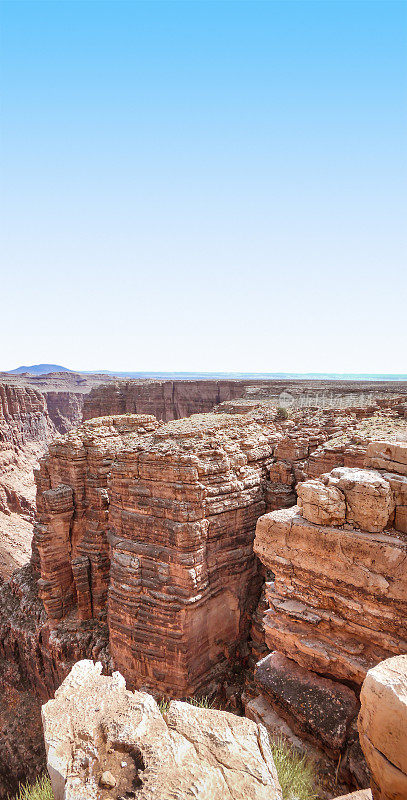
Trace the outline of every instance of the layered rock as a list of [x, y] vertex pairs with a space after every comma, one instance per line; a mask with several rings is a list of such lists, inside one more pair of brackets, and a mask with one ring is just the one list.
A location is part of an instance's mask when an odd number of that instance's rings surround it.
[[247, 639], [251, 614], [257, 602], [262, 578], [252, 549], [256, 520], [267, 508], [270, 462], [278, 435], [271, 419], [256, 420], [228, 415], [201, 415], [161, 425], [151, 416], [96, 418], [53, 444], [37, 475], [38, 495], [38, 523], [35, 530], [34, 551], [38, 553], [39, 585], [47, 616], [52, 626], [75, 610], [80, 619], [108, 619], [111, 655], [131, 686], [147, 686], [159, 692], [180, 697], [214, 689], [223, 681], [229, 659], [238, 645]]
[[123, 677], [116, 671], [112, 677], [101, 676], [101, 664], [83, 661], [77, 663], [56, 694], [42, 709], [48, 771], [51, 779], [55, 800], [92, 800], [99, 798], [137, 797], [141, 800], [169, 800], [175, 797], [192, 797], [204, 800], [281, 800], [282, 796], [266, 733], [263, 728], [246, 719], [224, 712], [199, 708], [180, 702], [172, 702], [162, 715], [153, 697], [145, 693], [128, 691]]
[[221, 413], [245, 413], [265, 404], [280, 405], [295, 409], [306, 408], [307, 412], [313, 409], [342, 409], [346, 413], [361, 417], [381, 408], [404, 409], [407, 395], [407, 382], [384, 382], [321, 380], [269, 379], [179, 380], [117, 380], [113, 382], [110, 377], [109, 385], [94, 388], [85, 399], [84, 420], [100, 416], [129, 413], [154, 414], [158, 419], [167, 421], [213, 410], [215, 406], [221, 404]]
[[371, 774], [371, 783], [373, 800], [404, 800], [407, 796], [407, 654], [384, 661], [368, 671], [360, 694], [361, 706], [358, 722], [360, 740]]
[[102, 416], [130, 413], [135, 414], [151, 414], [163, 421], [170, 421], [190, 416], [197, 413], [205, 413], [213, 410], [216, 405], [226, 400], [241, 397], [248, 386], [262, 383], [257, 381], [223, 380], [131, 380], [127, 381], [117, 381], [113, 384], [94, 388], [86, 398], [83, 415], [84, 420]]
[[0, 588], [0, 798], [6, 798], [16, 792], [20, 781], [32, 780], [44, 770], [45, 755], [40, 716], [41, 703], [46, 701], [51, 696], [77, 660], [86, 657], [98, 658], [110, 670], [110, 662], [107, 650], [108, 639], [106, 624], [91, 620], [79, 626], [71, 619], [67, 619], [50, 632], [42, 602], [38, 599], [37, 580], [31, 565], [27, 564], [13, 574], [12, 578]]
[[37, 464], [39, 457], [45, 452], [48, 442], [80, 420], [83, 400], [82, 395], [66, 392], [42, 392], [27, 386], [20, 386], [4, 381], [0, 385], [0, 578], [7, 578], [14, 569], [27, 561], [29, 557], [32, 533], [32, 524], [35, 512], [35, 489], [33, 469]]
[[[266, 610], [264, 616], [265, 642], [271, 653], [257, 664], [255, 680], [260, 697], [249, 700], [249, 713], [254, 713], [252, 706], [259, 708], [259, 700], [269, 706], [274, 733], [282, 719], [282, 730], [290, 738], [298, 737], [316, 747], [334, 760], [341, 756], [340, 775], [360, 785], [363, 779], [363, 763], [358, 746], [355, 725], [358, 692], [368, 670], [381, 660], [407, 652], [407, 579], [406, 574], [407, 540], [397, 525], [397, 509], [405, 502], [403, 475], [376, 470], [341, 467], [319, 478], [298, 485], [298, 506], [269, 513], [258, 520], [256, 531], [255, 550], [274, 578], [266, 583]], [[383, 451], [388, 452], [386, 465], [395, 470], [405, 463], [407, 444], [374, 443], [364, 455], [368, 466], [382, 466]], [[334, 712], [339, 712], [342, 720], [342, 739], [335, 734]], [[324, 709], [324, 725], [317, 716]]]

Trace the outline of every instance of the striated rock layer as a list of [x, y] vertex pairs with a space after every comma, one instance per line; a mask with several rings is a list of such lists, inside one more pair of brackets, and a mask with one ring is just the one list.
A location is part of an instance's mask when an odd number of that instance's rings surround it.
[[51, 625], [75, 611], [81, 619], [108, 619], [111, 655], [131, 686], [146, 686], [172, 696], [184, 696], [216, 688], [223, 679], [228, 662], [237, 645], [247, 639], [251, 615], [259, 596], [261, 577], [253, 549], [255, 524], [267, 507], [270, 462], [278, 435], [271, 419], [260, 422], [231, 415], [198, 415], [182, 421], [160, 424], [152, 416], [130, 416], [97, 418], [51, 445], [36, 477], [38, 488], [38, 523], [35, 530], [34, 550], [38, 557], [40, 594]]
[[[248, 711], [255, 719], [262, 702], [269, 706], [272, 733], [280, 726], [287, 736], [307, 741], [334, 760], [341, 756], [340, 775], [358, 785], [366, 780], [355, 728], [359, 689], [369, 669], [384, 659], [407, 652], [407, 540], [403, 529], [406, 485], [407, 443], [370, 442], [365, 451], [365, 469], [341, 467], [298, 486], [298, 506], [269, 513], [258, 520], [256, 531], [255, 550], [273, 577], [266, 585], [266, 609], [264, 616], [265, 643], [271, 652], [257, 664], [255, 678], [259, 698], [248, 699]], [[335, 714], [340, 711], [341, 736], [336, 733]]]
[[0, 579], [9, 577], [13, 570], [27, 561], [29, 557], [32, 533], [32, 524], [35, 512], [35, 487], [33, 473], [33, 468], [45, 451], [47, 444], [60, 433], [64, 433], [81, 419], [83, 400], [83, 395], [69, 392], [41, 392], [28, 386], [18, 386], [5, 381], [0, 383]]
[[180, 702], [171, 702], [167, 710], [161, 713], [154, 699], [146, 693], [128, 691], [123, 677], [117, 671], [110, 677], [101, 676], [101, 664], [82, 661], [77, 663], [56, 694], [42, 709], [48, 769], [52, 784], [55, 800], [95, 800], [99, 798], [137, 797], [141, 800], [169, 800], [188, 797], [207, 800], [281, 800], [282, 796], [265, 729], [248, 720], [225, 712], [199, 708]]

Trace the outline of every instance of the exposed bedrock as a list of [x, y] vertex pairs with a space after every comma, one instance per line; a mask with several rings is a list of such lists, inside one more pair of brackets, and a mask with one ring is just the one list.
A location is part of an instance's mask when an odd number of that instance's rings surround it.
[[361, 709], [358, 720], [358, 726], [361, 745], [364, 752], [371, 775], [371, 784], [373, 800], [404, 800], [407, 796], [407, 655], [402, 655], [388, 660], [369, 670], [362, 687], [361, 696]]
[[48, 443], [60, 433], [65, 433], [71, 426], [80, 422], [82, 413], [83, 395], [67, 392], [41, 392], [33, 388], [15, 386], [3, 381], [0, 385], [0, 579], [8, 577], [14, 569], [26, 562], [29, 557], [32, 532], [32, 524], [35, 512], [35, 487], [33, 473], [33, 468], [45, 451]]
[[398, 512], [405, 507], [407, 443], [371, 442], [365, 454], [366, 469], [342, 467], [298, 486], [298, 506], [269, 513], [259, 519], [256, 530], [255, 551], [274, 578], [266, 583], [264, 619], [265, 643], [270, 652], [257, 664], [255, 679], [258, 694], [248, 699], [247, 712], [256, 719], [269, 719], [269, 729], [275, 734], [278, 729], [294, 741], [308, 742], [334, 760], [340, 759], [339, 776], [361, 787], [366, 778], [356, 734], [355, 722], [360, 688], [369, 670], [381, 661], [407, 652], [407, 540], [403, 529], [404, 517]]
[[12, 578], [0, 588], [0, 797], [5, 798], [17, 791], [19, 781], [31, 780], [43, 771], [45, 754], [40, 719], [41, 704], [51, 696], [77, 660], [86, 657], [99, 658], [109, 670], [108, 642], [106, 625], [92, 620], [79, 626], [67, 619], [51, 632], [47, 623], [43, 605], [38, 597], [37, 582], [38, 577], [29, 563], [13, 574]]
[[205, 413], [211, 411], [215, 406], [223, 401], [241, 397], [248, 386], [259, 384], [259, 381], [219, 380], [186, 380], [146, 381], [119, 381], [115, 383], [94, 388], [86, 398], [82, 419], [87, 420], [95, 417], [128, 413], [137, 414], [151, 414], [163, 421], [169, 421], [184, 418], [196, 413]]
[[407, 397], [407, 382], [387, 382], [279, 379], [167, 380], [110, 380], [108, 384], [96, 387], [85, 397], [84, 420], [100, 416], [129, 413], [154, 414], [158, 419], [167, 421], [213, 410], [216, 405], [225, 404], [221, 410], [230, 413], [245, 413], [264, 403], [282, 404], [294, 408], [309, 407], [321, 408], [335, 406], [348, 408], [361, 416], [365, 416], [367, 407], [371, 411], [385, 407], [392, 407], [404, 414]]
[[53, 625], [73, 612], [81, 619], [108, 619], [111, 655], [131, 686], [146, 686], [160, 693], [178, 697], [216, 690], [224, 679], [230, 659], [239, 645], [247, 640], [252, 614], [258, 600], [262, 578], [253, 549], [255, 524], [266, 509], [270, 488], [269, 470], [273, 459], [273, 449], [280, 437], [271, 418], [259, 421], [230, 415], [200, 415], [176, 422], [158, 423], [154, 417], [137, 415], [94, 419], [52, 444], [37, 474], [38, 496], [38, 523], [35, 530], [34, 547], [41, 575], [39, 585], [48, 620]]
[[83, 661], [76, 664], [52, 700], [43, 706], [42, 713], [48, 770], [51, 778], [55, 800], [92, 800], [100, 798], [136, 797], [140, 800], [168, 800], [191, 797], [202, 800], [281, 800], [282, 796], [265, 728], [251, 721], [225, 712], [195, 707], [189, 704], [174, 701], [162, 714], [151, 694], [127, 691], [124, 678], [116, 671], [110, 678], [101, 675], [101, 664]]

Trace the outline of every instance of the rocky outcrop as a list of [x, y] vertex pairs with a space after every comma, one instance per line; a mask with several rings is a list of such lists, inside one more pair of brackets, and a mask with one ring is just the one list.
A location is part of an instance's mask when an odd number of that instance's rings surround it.
[[386, 382], [286, 379], [161, 380], [113, 380], [110, 376], [108, 385], [95, 387], [85, 399], [84, 420], [99, 416], [114, 415], [127, 413], [154, 414], [158, 419], [166, 421], [182, 418], [195, 413], [207, 413], [220, 403], [222, 413], [246, 413], [266, 404], [306, 410], [340, 408], [361, 418], [381, 408], [393, 408], [403, 414], [407, 396], [407, 382]]
[[223, 401], [241, 397], [245, 392], [247, 386], [261, 382], [233, 380], [171, 380], [165, 381], [153, 380], [117, 381], [113, 384], [97, 387], [86, 397], [83, 414], [84, 420], [102, 416], [117, 415], [128, 413], [153, 415], [164, 422], [184, 418], [193, 414], [211, 412], [215, 406]]
[[35, 530], [34, 550], [38, 555], [40, 593], [51, 626], [75, 611], [80, 619], [108, 619], [111, 655], [131, 686], [146, 686], [163, 694], [179, 697], [216, 690], [224, 678], [229, 658], [247, 638], [252, 612], [257, 602], [262, 579], [252, 546], [257, 518], [267, 509], [267, 498], [270, 484], [268, 470], [278, 435], [271, 419], [256, 420], [228, 415], [199, 415], [177, 422], [159, 423], [153, 417], [137, 415], [94, 419], [51, 445], [38, 473], [38, 523]]
[[[274, 734], [279, 725], [289, 738], [308, 742], [334, 760], [341, 759], [340, 772], [344, 780], [363, 785], [363, 764], [356, 736], [355, 721], [360, 687], [369, 669], [382, 660], [407, 651], [407, 585], [406, 572], [407, 542], [400, 528], [397, 510], [405, 502], [403, 473], [407, 444], [372, 443], [365, 454], [366, 469], [342, 467], [298, 486], [298, 506], [269, 513], [258, 520], [254, 549], [274, 578], [266, 583], [266, 610], [264, 616], [265, 642], [270, 652], [256, 666], [255, 681], [259, 696], [248, 699], [248, 714], [260, 708], [259, 699], [269, 708]], [[339, 718], [341, 735], [336, 734]], [[395, 472], [384, 472], [387, 467]]]
[[92, 800], [99, 798], [137, 797], [141, 800], [171, 800], [176, 797], [193, 797], [202, 800], [280, 800], [282, 796], [265, 729], [248, 720], [225, 712], [199, 708], [180, 702], [171, 702], [167, 710], [161, 713], [154, 699], [146, 693], [128, 691], [123, 677], [116, 671], [112, 677], [101, 676], [101, 664], [83, 661], [77, 663], [56, 694], [42, 709], [47, 765], [52, 784], [55, 800]]
[[107, 647], [108, 641], [106, 624], [91, 620], [79, 626], [72, 620], [66, 620], [50, 632], [42, 602], [38, 599], [37, 580], [31, 565], [27, 565], [13, 573], [12, 578], [0, 588], [0, 797], [5, 798], [17, 791], [19, 781], [32, 780], [43, 771], [45, 756], [40, 718], [40, 706], [51, 696], [77, 660], [86, 657], [92, 657], [102, 661], [106, 669], [111, 669]]
[[386, 660], [369, 670], [363, 684], [360, 697], [361, 709], [358, 720], [360, 740], [371, 774], [371, 783], [373, 800], [404, 800], [407, 796], [407, 654]]
[[35, 489], [33, 469], [44, 452], [48, 443], [60, 433], [64, 433], [81, 419], [83, 400], [83, 395], [66, 392], [41, 392], [30, 387], [18, 386], [3, 381], [0, 385], [0, 579], [8, 577], [13, 570], [27, 561], [30, 553], [33, 520], [35, 512]]

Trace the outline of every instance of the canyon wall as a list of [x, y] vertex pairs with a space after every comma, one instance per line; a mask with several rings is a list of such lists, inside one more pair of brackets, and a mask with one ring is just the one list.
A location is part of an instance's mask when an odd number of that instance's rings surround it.
[[38, 516], [33, 545], [40, 573], [39, 588], [49, 622], [52, 626], [75, 611], [80, 619], [108, 619], [110, 649], [114, 662], [132, 686], [146, 686], [164, 695], [179, 696], [215, 691], [224, 680], [230, 658], [238, 646], [247, 639], [252, 612], [258, 600], [261, 578], [252, 545], [257, 518], [266, 510], [270, 486], [268, 470], [279, 435], [271, 417], [260, 422], [239, 416], [208, 414], [162, 424], [153, 417], [140, 415], [96, 418], [52, 444], [36, 475]]
[[[147, 414], [92, 419], [52, 442], [36, 473], [38, 505], [31, 561], [0, 588], [0, 796], [15, 789], [17, 781], [42, 768], [44, 755], [39, 719], [39, 703], [49, 698], [79, 658], [99, 659], [108, 673], [117, 665], [132, 686], [172, 697], [217, 693], [221, 700], [240, 711], [243, 670], [270, 652], [270, 632], [263, 624], [264, 611], [268, 613], [272, 580], [288, 587], [289, 563], [296, 551], [287, 553], [280, 574], [265, 558], [263, 566], [252, 553], [256, 522], [267, 512], [288, 513], [297, 500], [297, 486], [333, 467], [363, 465], [369, 441], [406, 435], [406, 424], [400, 404], [376, 413], [371, 407], [362, 414], [355, 407], [293, 410], [287, 420], [269, 399], [249, 403], [250, 413], [201, 415], [165, 423]], [[361, 761], [354, 721], [358, 706], [358, 684], [297, 663], [293, 691], [315, 674], [317, 685], [310, 695], [324, 699], [326, 710], [339, 705], [342, 710], [336, 719], [337, 732], [332, 739], [328, 724], [323, 733], [329, 764], [338, 753], [344, 761], [342, 773], [354, 780]], [[394, 461], [385, 451], [372, 453], [371, 467], [393, 475], [391, 488], [401, 538], [406, 503]], [[281, 652], [273, 668], [284, 684], [293, 668], [294, 656]], [[270, 721], [273, 712], [256, 670], [257, 687], [251, 696]], [[68, 419], [66, 399], [61, 398], [61, 406], [48, 413], [50, 430], [57, 416]], [[389, 629], [374, 646], [393, 654]], [[343, 649], [361, 648], [345, 629]], [[295, 576], [298, 568], [292, 566], [293, 600], [300, 602]], [[395, 610], [382, 603], [384, 627]], [[265, 575], [266, 588], [257, 604]], [[311, 705], [307, 725], [313, 726]], [[289, 613], [284, 605], [280, 618]]]
[[52, 391], [43, 393], [30, 387], [19, 386], [1, 381], [0, 386], [0, 579], [9, 576], [13, 570], [27, 561], [29, 557], [35, 508], [35, 487], [33, 475], [33, 468], [45, 451], [48, 443], [60, 433], [65, 433], [71, 426], [79, 423], [82, 415], [83, 395], [67, 392], [58, 392]]
[[342, 466], [297, 486], [298, 506], [269, 513], [258, 520], [254, 550], [271, 574], [266, 586], [263, 623], [268, 653], [256, 664], [254, 688], [247, 700], [246, 711], [252, 718], [264, 720], [274, 736], [279, 731], [295, 744], [306, 742], [324, 758], [340, 763], [339, 776], [357, 786], [366, 780], [356, 729], [359, 690], [368, 670], [380, 661], [407, 652], [407, 586], [405, 568], [407, 553], [405, 514], [407, 494], [407, 443], [370, 441], [365, 447], [364, 468]]
[[211, 411], [219, 404], [224, 404], [222, 411], [239, 413], [253, 410], [253, 406], [269, 401], [272, 405], [296, 408], [355, 407], [372, 410], [384, 407], [397, 407], [404, 410], [407, 403], [407, 382], [386, 382], [282, 379], [278, 380], [260, 379], [235, 379], [209, 380], [118, 380], [93, 388], [85, 399], [83, 420], [101, 416], [130, 413], [155, 415], [159, 420], [168, 421]]

